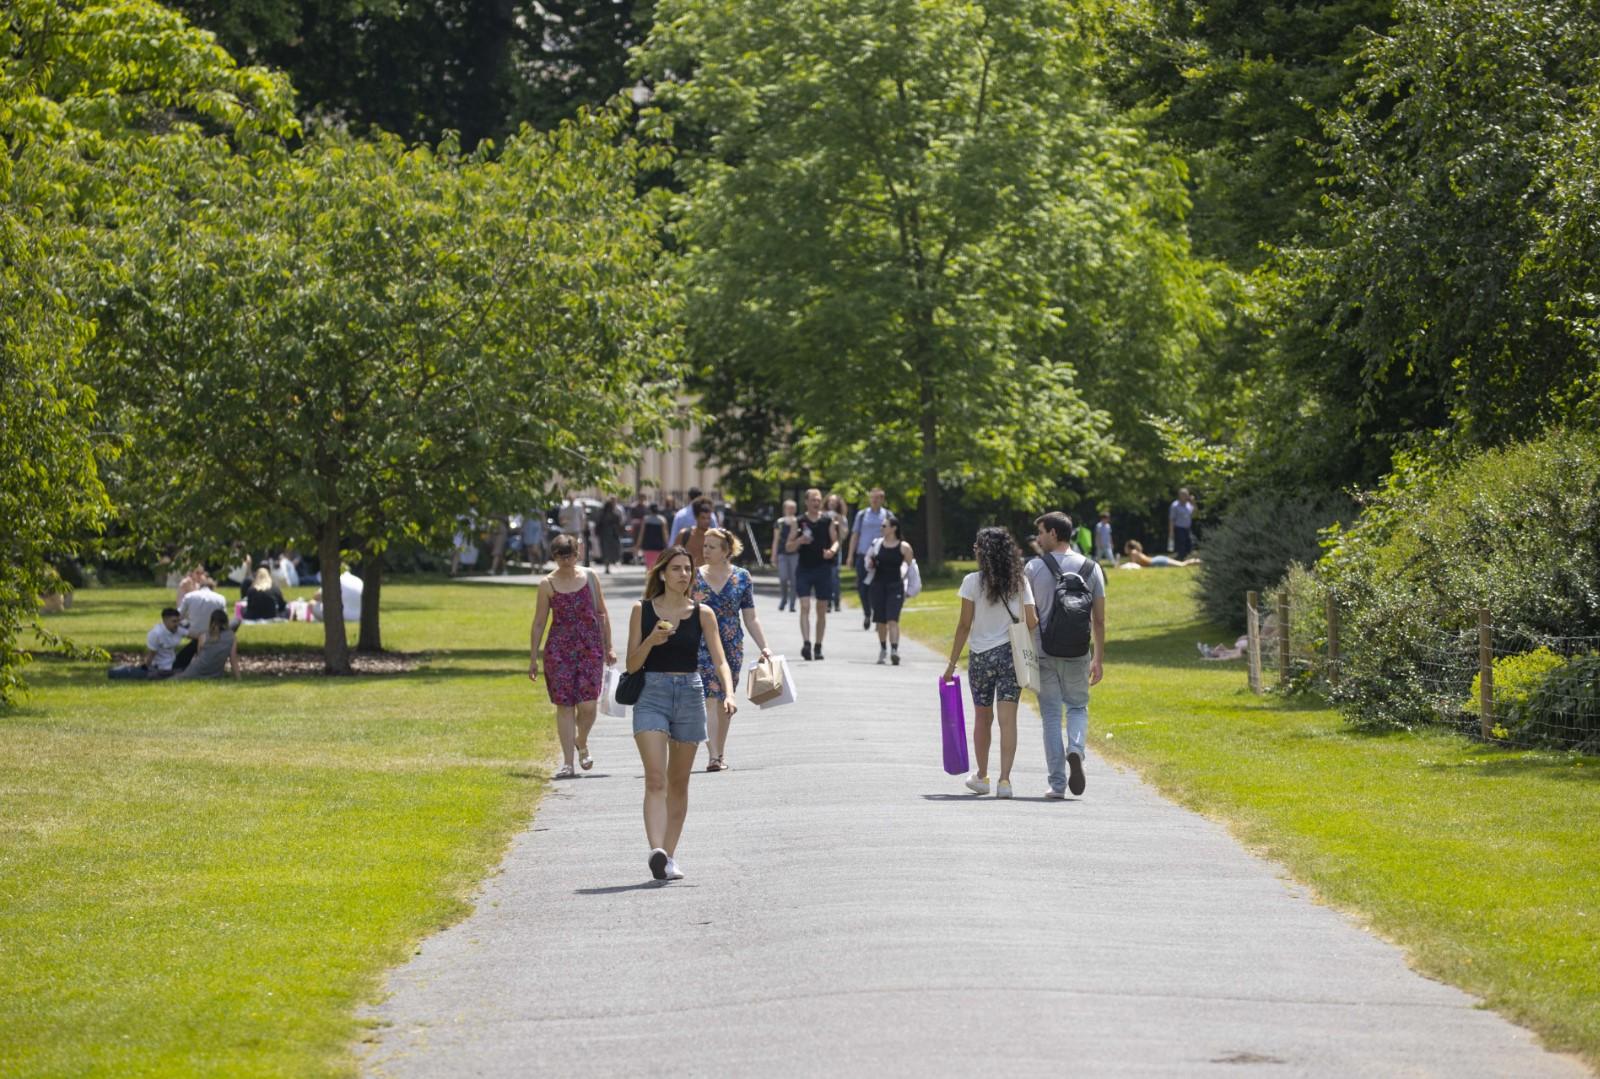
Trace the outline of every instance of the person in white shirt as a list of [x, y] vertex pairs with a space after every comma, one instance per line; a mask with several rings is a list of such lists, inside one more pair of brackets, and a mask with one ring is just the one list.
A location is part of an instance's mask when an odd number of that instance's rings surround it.
[[339, 580], [343, 607], [343, 616], [346, 623], [359, 625], [361, 619], [362, 601], [364, 585], [362, 579], [353, 574], [347, 564], [342, 564]]
[[1020, 550], [1008, 530], [990, 526], [979, 531], [973, 548], [979, 569], [965, 577], [960, 588], [961, 611], [944, 680], [952, 680], [963, 649], [970, 642], [968, 661], [969, 688], [975, 710], [973, 738], [978, 767], [965, 785], [977, 795], [989, 794], [988, 764], [993, 720], [998, 712], [1001, 734], [1001, 774], [995, 789], [996, 798], [1010, 798], [1013, 794], [1010, 775], [1017, 747], [1016, 713], [1021, 692], [1012, 657], [1009, 626], [1023, 620], [1031, 631], [1039, 625], [1034, 598], [1025, 574]]
[[213, 610], [227, 610], [228, 600], [208, 584], [204, 584], [186, 594], [178, 605], [181, 628], [186, 636], [196, 638], [205, 633], [210, 621], [210, 615]]
[[108, 672], [108, 677], [114, 680], [146, 680], [167, 678], [172, 675], [177, 649], [184, 643], [184, 637], [179, 628], [180, 616], [178, 609], [169, 607], [161, 611], [161, 620], [147, 633], [145, 654], [140, 664], [113, 667]]

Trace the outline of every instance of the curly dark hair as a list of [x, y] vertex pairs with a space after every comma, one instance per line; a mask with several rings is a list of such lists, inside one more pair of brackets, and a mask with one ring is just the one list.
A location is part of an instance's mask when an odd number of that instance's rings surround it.
[[983, 593], [992, 603], [1007, 603], [1020, 592], [1024, 578], [1024, 569], [1020, 549], [1008, 530], [1000, 527], [985, 527], [978, 532], [975, 542], [975, 550]]

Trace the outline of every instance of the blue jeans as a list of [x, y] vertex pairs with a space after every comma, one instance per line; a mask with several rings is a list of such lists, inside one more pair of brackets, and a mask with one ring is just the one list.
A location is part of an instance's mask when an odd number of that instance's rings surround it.
[[706, 740], [705, 693], [699, 673], [646, 672], [645, 685], [638, 700], [632, 707], [632, 725], [635, 734], [647, 731], [662, 731], [675, 742], [698, 743]]
[[780, 588], [780, 609], [795, 606], [795, 588], [798, 569], [798, 553], [779, 552], [777, 565]]
[[1173, 530], [1174, 536], [1174, 544], [1176, 557], [1180, 560], [1185, 560], [1189, 558], [1193, 548], [1191, 528], [1175, 526]]
[[[1081, 762], [1084, 758], [1088, 718], [1090, 654], [1076, 658], [1053, 657], [1040, 651], [1038, 655], [1040, 682], [1038, 694], [1049, 783], [1052, 790], [1060, 792], [1066, 789], [1066, 753], [1078, 753]], [[1064, 749], [1062, 725], [1065, 710], [1067, 743]]]

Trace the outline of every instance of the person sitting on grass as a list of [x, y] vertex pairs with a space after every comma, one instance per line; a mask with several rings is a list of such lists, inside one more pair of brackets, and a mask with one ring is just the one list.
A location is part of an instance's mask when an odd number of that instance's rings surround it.
[[179, 629], [180, 614], [176, 608], [168, 607], [162, 610], [160, 622], [147, 633], [145, 656], [140, 664], [113, 667], [108, 672], [108, 677], [115, 680], [144, 680], [163, 679], [172, 676], [176, 650], [183, 644], [184, 638]]
[[273, 621], [283, 619], [287, 604], [282, 593], [275, 583], [269, 568], [264, 564], [256, 570], [253, 580], [244, 597], [244, 611], [246, 619], [252, 621]]
[[1199, 557], [1181, 560], [1162, 555], [1150, 556], [1145, 554], [1139, 541], [1129, 539], [1124, 547], [1124, 555], [1128, 560], [1119, 568], [1151, 568], [1180, 567], [1200, 564]]
[[197, 641], [198, 647], [194, 657], [185, 669], [173, 676], [178, 679], [205, 679], [221, 677], [226, 667], [236, 681], [240, 676], [237, 648], [236, 631], [240, 623], [236, 621], [230, 622], [226, 612], [221, 609], [212, 612], [207, 630]]

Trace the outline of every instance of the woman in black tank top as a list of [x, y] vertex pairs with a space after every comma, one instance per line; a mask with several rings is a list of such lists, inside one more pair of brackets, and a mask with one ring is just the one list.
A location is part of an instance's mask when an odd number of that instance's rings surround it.
[[868, 568], [873, 575], [868, 594], [880, 645], [879, 663], [899, 664], [900, 615], [904, 600], [904, 587], [901, 572], [903, 566], [914, 561], [914, 553], [910, 544], [901, 538], [898, 518], [891, 513], [885, 515], [882, 535], [868, 559]]
[[[675, 880], [683, 877], [673, 858], [686, 816], [688, 785], [700, 743], [706, 739], [705, 695], [698, 669], [703, 646], [724, 687], [733, 684], [713, 612], [690, 597], [695, 568], [687, 550], [677, 546], [667, 548], [646, 576], [645, 597], [633, 609], [625, 665], [628, 672], [644, 671], [645, 685], [632, 709], [634, 734], [645, 772], [644, 819], [650, 850], [648, 864], [655, 879]], [[722, 702], [724, 720], [734, 715], [736, 708], [731, 692]]]

